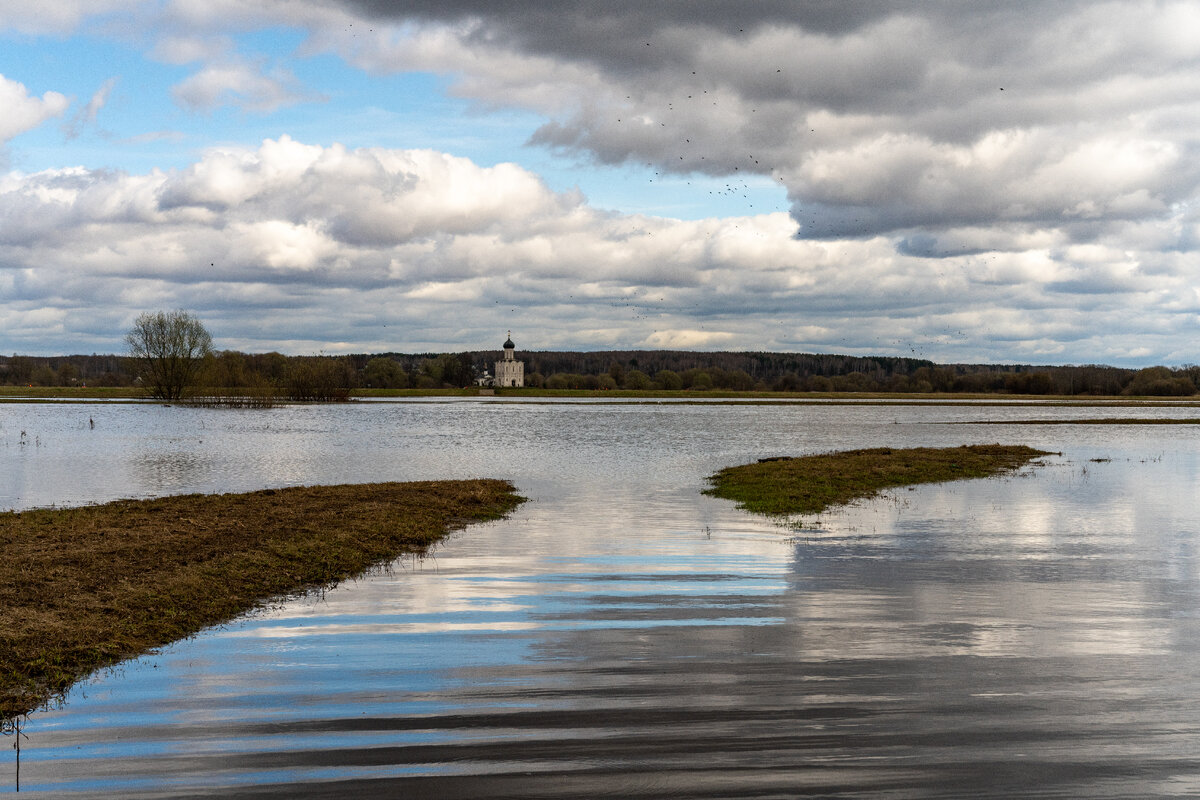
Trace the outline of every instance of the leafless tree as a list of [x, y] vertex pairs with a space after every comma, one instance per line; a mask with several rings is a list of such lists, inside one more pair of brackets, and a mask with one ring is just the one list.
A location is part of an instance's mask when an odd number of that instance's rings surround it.
[[190, 386], [198, 372], [202, 359], [212, 350], [212, 337], [198, 318], [182, 309], [168, 312], [143, 313], [136, 320], [126, 339], [130, 354], [139, 364], [146, 387], [152, 396], [166, 402], [179, 400]]

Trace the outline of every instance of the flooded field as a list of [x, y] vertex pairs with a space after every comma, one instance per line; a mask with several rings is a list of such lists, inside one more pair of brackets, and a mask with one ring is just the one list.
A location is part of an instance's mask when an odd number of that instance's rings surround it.
[[[20, 751], [21, 790], [81, 797], [401, 797], [444, 798], [661, 797], [1174, 797], [1200, 794], [1200, 425], [1021, 425], [1022, 420], [1198, 416], [1194, 408], [596, 404], [575, 402], [504, 403], [480, 401], [380, 403], [230, 411], [106, 404], [0, 405], [0, 508], [19, 508], [188, 492], [219, 492], [301, 484], [487, 476], [511, 479], [530, 500], [509, 519], [460, 532], [424, 561], [403, 561], [320, 596], [292, 601], [137, 660], [78, 687], [59, 709], [30, 716]], [[700, 494], [706, 476], [722, 467], [767, 456], [875, 446], [939, 446], [1000, 441], [1063, 453], [1008, 478], [917, 487], [788, 526]], [[15, 750], [0, 748], [0, 792], [16, 788]]]

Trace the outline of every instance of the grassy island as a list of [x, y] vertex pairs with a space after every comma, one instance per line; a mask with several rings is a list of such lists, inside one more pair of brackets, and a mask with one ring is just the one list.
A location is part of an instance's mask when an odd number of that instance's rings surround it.
[[775, 515], [817, 513], [831, 506], [874, 495], [884, 489], [913, 484], [942, 482], [959, 479], [985, 477], [1017, 469], [1035, 458], [1051, 453], [1019, 445], [1014, 446], [994, 444], [947, 448], [865, 449], [796, 457], [771, 458], [752, 463], [723, 469], [710, 478], [714, 485], [704, 493], [735, 501], [749, 511]]
[[328, 586], [405, 553], [421, 552], [452, 530], [472, 522], [499, 518], [523, 501], [504, 480], [473, 480], [284, 488], [240, 494], [178, 496], [63, 509], [0, 513], [0, 723], [6, 726], [60, 694], [88, 673], [227, 621], [272, 599]]

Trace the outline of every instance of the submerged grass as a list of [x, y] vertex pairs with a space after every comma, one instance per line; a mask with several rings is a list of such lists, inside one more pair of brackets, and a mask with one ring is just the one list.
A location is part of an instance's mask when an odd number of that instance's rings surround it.
[[1020, 445], [1013, 446], [994, 444], [947, 448], [869, 449], [835, 452], [803, 457], [763, 459], [759, 462], [726, 468], [711, 476], [712, 487], [704, 493], [734, 501], [749, 511], [775, 515], [817, 513], [831, 506], [874, 495], [884, 489], [900, 486], [988, 476], [1019, 468], [1033, 459], [1050, 453]]
[[11, 729], [20, 716], [51, 701], [85, 675], [231, 619], [269, 600], [329, 586], [404, 553], [421, 552], [453, 529], [472, 522], [500, 518], [523, 501], [509, 483], [498, 479], [301, 487], [222, 495], [190, 495], [63, 509], [0, 513], [0, 724]]

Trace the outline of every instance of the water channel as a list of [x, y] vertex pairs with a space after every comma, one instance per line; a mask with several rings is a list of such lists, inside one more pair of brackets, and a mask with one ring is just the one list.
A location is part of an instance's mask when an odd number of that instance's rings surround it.
[[[1067, 425], [1075, 417], [1196, 417], [1194, 407], [1090, 408], [1011, 405], [760, 405], [501, 401], [494, 399], [283, 407], [249, 412], [108, 403], [0, 405], [0, 507], [8, 509], [190, 492], [227, 492], [286, 485], [480, 476], [509, 478], [529, 500], [507, 519], [460, 531], [424, 560], [406, 559], [319, 596], [286, 602], [92, 678], [72, 691], [61, 708], [31, 715], [21, 745], [21, 789], [45, 796], [104, 797], [736, 798], [741, 797], [1171, 797], [1200, 795], [1200, 425]], [[707, 476], [721, 467], [767, 456], [875, 446], [936, 446], [1000, 441], [1062, 452], [1010, 477], [907, 488], [788, 527], [701, 494]], [[14, 755], [7, 737], [0, 753], [0, 793], [15, 786]]]

